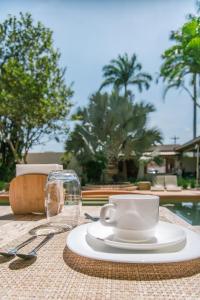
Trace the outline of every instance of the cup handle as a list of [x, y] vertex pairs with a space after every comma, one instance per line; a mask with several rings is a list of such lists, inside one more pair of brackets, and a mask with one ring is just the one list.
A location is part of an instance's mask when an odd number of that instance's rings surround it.
[[102, 207], [100, 213], [100, 222], [105, 226], [112, 226], [116, 223], [115, 222], [114, 220], [106, 219], [107, 212], [112, 208], [113, 209], [117, 208], [116, 207], [114, 204], [110, 203], [111, 204], [107, 204]]

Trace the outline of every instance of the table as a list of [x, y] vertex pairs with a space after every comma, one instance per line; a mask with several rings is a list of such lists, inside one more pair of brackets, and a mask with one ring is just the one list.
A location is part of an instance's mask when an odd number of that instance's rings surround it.
[[[90, 299], [94, 299], [98, 300], [105, 299], [193, 299], [200, 299], [200, 259], [188, 262], [168, 264], [151, 264], [147, 265], [133, 264], [118, 264], [109, 262], [97, 261], [78, 256], [65, 247], [66, 237], [67, 233], [63, 233], [56, 236], [38, 252], [38, 258], [34, 261], [23, 261], [17, 258], [10, 260], [0, 257], [0, 299], [65, 299], [69, 300]], [[16, 245], [27, 238], [29, 230], [46, 222], [43, 216], [13, 216], [9, 207], [0, 207], [0, 238], [1, 246], [7, 247]], [[175, 223], [185, 226], [200, 233], [200, 228], [191, 226], [162, 206], [160, 209], [160, 218]], [[85, 207], [82, 208], [82, 215], [81, 222], [88, 222], [83, 218], [83, 213], [86, 212], [95, 215], [99, 214], [100, 207]], [[33, 245], [39, 243], [39, 239], [26, 247], [25, 251], [33, 247]]]

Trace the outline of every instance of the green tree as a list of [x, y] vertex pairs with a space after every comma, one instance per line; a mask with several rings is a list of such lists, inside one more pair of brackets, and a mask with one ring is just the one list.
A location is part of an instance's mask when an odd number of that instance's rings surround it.
[[78, 117], [83, 120], [77, 124], [66, 142], [66, 151], [72, 152], [76, 156], [80, 163], [92, 160], [96, 160], [97, 156], [103, 158], [107, 162], [107, 166], [110, 164], [118, 165], [119, 160], [135, 159], [137, 161], [148, 148], [155, 143], [159, 143], [162, 139], [160, 131], [156, 128], [148, 128], [148, 124], [147, 122], [149, 114], [155, 111], [155, 108], [150, 104], [138, 103], [134, 104], [129, 98], [120, 96], [117, 92], [113, 92], [111, 95], [98, 93], [91, 96], [88, 106], [78, 111]]
[[200, 72], [200, 18], [192, 16], [190, 20], [183, 25], [179, 30], [171, 33], [171, 39], [174, 43], [174, 45], [165, 51], [162, 57], [164, 62], [161, 67], [160, 76], [166, 84], [164, 95], [164, 97], [171, 88], [182, 89], [187, 92], [193, 102], [193, 138], [195, 138], [197, 134], [197, 107], [200, 107], [198, 99], [200, 90], [199, 88]]
[[124, 96], [128, 96], [126, 95], [131, 92], [127, 90], [129, 85], [136, 86], [141, 93], [143, 89], [147, 89], [150, 87], [150, 83], [152, 79], [151, 75], [142, 71], [142, 64], [138, 63], [136, 55], [134, 54], [129, 58], [127, 53], [123, 54], [125, 55], [119, 55], [117, 59], [115, 59], [111, 60], [110, 64], [104, 66], [103, 69], [103, 76], [105, 79], [101, 85], [100, 90], [106, 86], [111, 85], [113, 85], [114, 89], [119, 89], [119, 91], [122, 87], [124, 90]]
[[66, 133], [66, 118], [69, 112], [71, 105], [70, 99], [73, 93], [71, 87], [67, 87], [64, 80], [65, 70], [59, 66], [60, 52], [53, 47], [52, 31], [44, 26], [39, 22], [35, 24], [30, 14], [24, 14], [20, 13], [20, 17], [10, 16], [4, 22], [0, 24], [0, 130], [1, 150], [8, 146], [16, 163], [23, 159], [26, 163], [26, 157], [29, 150], [32, 146], [38, 144], [44, 136], [50, 138], [58, 138], [58, 133]]
[[[15, 160], [10, 145], [4, 140], [2, 135], [0, 135], [0, 157], [1, 155], [0, 164], [0, 178], [9, 181], [9, 179], [13, 177], [15, 173]], [[4, 133], [8, 140], [8, 137], [12, 136], [12, 141], [13, 145], [17, 145], [15, 147], [19, 156], [23, 149], [23, 143], [21, 140], [20, 134], [17, 132], [17, 128], [13, 125], [15, 124], [7, 121], [9, 120], [3, 119], [3, 117], [0, 117], [0, 125], [4, 124], [4, 127], [7, 133], [7, 135]], [[1, 134], [1, 129], [0, 132]]]

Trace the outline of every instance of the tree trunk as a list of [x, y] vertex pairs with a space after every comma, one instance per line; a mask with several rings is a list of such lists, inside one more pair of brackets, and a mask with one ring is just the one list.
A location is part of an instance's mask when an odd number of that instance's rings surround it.
[[114, 179], [113, 181], [113, 176], [118, 174], [118, 165], [116, 160], [112, 159], [110, 161], [109, 159], [107, 166], [105, 170], [105, 182], [108, 183], [113, 183]]
[[6, 141], [10, 147], [10, 148], [12, 152], [16, 163], [20, 163], [20, 160], [17, 152], [11, 140], [9, 139], [6, 140]]
[[139, 167], [137, 177], [138, 180], [144, 179], [145, 173], [144, 172], [145, 164], [143, 160], [139, 160]]
[[125, 84], [124, 87], [124, 97], [128, 96], [127, 95], [127, 84]]
[[193, 138], [196, 138], [197, 132], [197, 82], [196, 78], [197, 80], [197, 76], [198, 75], [194, 74], [193, 79], [193, 101], [194, 99], [193, 108]]
[[27, 158], [28, 152], [26, 151], [23, 156], [23, 163], [26, 164], [27, 164]]

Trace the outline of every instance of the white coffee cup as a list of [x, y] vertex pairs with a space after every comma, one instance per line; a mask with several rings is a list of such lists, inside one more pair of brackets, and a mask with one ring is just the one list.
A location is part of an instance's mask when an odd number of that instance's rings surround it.
[[[116, 237], [121, 240], [130, 241], [139, 241], [139, 242], [151, 239], [155, 236], [155, 230], [159, 220], [159, 196], [149, 195], [128, 194], [126, 195], [114, 195], [109, 197], [109, 204], [104, 205], [101, 209], [100, 214], [100, 221], [103, 225], [108, 226], [112, 226]], [[109, 219], [106, 218], [109, 216]]]

